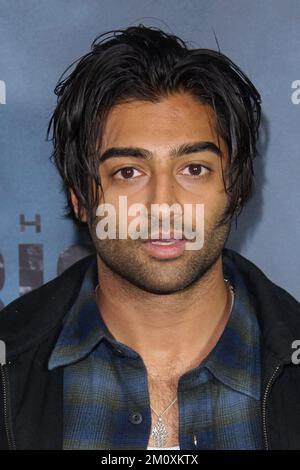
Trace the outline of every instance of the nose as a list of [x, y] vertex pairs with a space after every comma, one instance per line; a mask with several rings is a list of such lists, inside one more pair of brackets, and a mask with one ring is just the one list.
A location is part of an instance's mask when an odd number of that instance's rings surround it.
[[[164, 221], [170, 221], [170, 227], [176, 225], [176, 230], [180, 230], [183, 209], [178, 199], [178, 188], [176, 188], [176, 181], [174, 181], [174, 177], [169, 172], [165, 171], [154, 176], [149, 189], [149, 195], [148, 199], [149, 205], [149, 209], [151, 214], [152, 222], [159, 222], [160, 225]], [[178, 223], [180, 227], [177, 227]]]
[[152, 183], [150, 189], [149, 200], [150, 204], [157, 204], [161, 205], [164, 204], [171, 205], [177, 202], [176, 193], [175, 182], [171, 174], [166, 171], [155, 175], [153, 178]]

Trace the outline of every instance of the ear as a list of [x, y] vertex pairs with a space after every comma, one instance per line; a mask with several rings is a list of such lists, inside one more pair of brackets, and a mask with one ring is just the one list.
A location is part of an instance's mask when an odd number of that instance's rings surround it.
[[70, 194], [71, 200], [75, 214], [76, 214], [77, 219], [81, 221], [82, 222], [87, 222], [87, 219], [86, 210], [84, 209], [81, 210], [81, 214], [79, 214], [78, 199], [73, 190], [71, 188], [70, 190]]

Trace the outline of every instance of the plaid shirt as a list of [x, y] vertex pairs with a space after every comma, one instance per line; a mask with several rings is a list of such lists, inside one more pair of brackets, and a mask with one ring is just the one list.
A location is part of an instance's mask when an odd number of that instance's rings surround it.
[[[147, 386], [147, 372], [141, 357], [136, 351], [115, 339], [106, 327], [97, 306], [94, 290], [98, 282], [96, 255], [83, 279], [77, 298], [65, 317], [63, 327], [49, 360], [48, 368], [64, 367], [64, 449], [112, 449], [127, 450], [147, 449], [151, 426], [151, 414]], [[261, 377], [260, 362], [260, 332], [251, 298], [243, 281], [232, 261], [223, 255], [223, 275], [229, 279], [235, 290], [235, 299], [230, 318], [217, 344], [201, 364], [185, 373], [178, 382], [179, 432], [179, 447], [185, 450], [208, 449], [262, 449], [260, 398]]]

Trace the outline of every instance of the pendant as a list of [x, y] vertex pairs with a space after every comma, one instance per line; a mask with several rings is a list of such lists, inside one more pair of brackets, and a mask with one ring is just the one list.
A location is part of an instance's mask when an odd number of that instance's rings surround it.
[[154, 447], [165, 447], [166, 442], [168, 435], [168, 433], [165, 425], [160, 416], [157, 423], [153, 428], [151, 435], [154, 441]]

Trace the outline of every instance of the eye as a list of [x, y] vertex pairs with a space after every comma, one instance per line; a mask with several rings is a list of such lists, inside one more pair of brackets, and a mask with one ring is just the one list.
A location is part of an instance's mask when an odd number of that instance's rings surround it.
[[140, 172], [136, 169], [132, 167], [125, 167], [116, 171], [116, 172], [112, 175], [118, 179], [125, 180], [129, 180], [133, 179], [137, 176], [138, 176]]
[[[211, 170], [202, 165], [197, 163], [187, 165], [185, 168], [184, 167], [183, 174], [194, 177], [202, 177], [209, 173]], [[184, 172], [186, 169], [187, 171], [188, 172]]]

